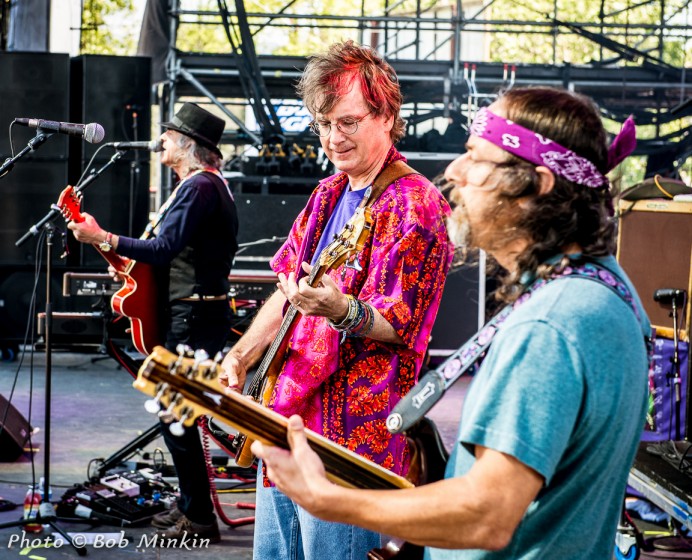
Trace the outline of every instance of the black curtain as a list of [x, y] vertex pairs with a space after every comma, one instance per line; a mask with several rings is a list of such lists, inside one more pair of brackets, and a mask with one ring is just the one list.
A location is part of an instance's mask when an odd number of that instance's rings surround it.
[[166, 80], [166, 62], [170, 48], [170, 37], [169, 0], [147, 0], [139, 38], [137, 55], [151, 57], [151, 73], [152, 84]]

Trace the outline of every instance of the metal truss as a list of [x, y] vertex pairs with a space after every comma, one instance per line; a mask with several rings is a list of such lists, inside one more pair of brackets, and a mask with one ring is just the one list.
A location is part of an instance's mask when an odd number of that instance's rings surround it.
[[[463, 129], [477, 107], [493, 98], [500, 89], [521, 85], [559, 85], [594, 98], [614, 130], [631, 113], [650, 139], [639, 142], [638, 153], [649, 155], [677, 146], [677, 160], [686, 159], [692, 149], [687, 116], [692, 113], [689, 91], [692, 79], [684, 66], [692, 29], [688, 12], [691, 0], [600, 0], [578, 14], [584, 20], [578, 21], [564, 0], [535, 1], [529, 6], [515, 0], [490, 0], [483, 2], [420, 0], [384, 0], [376, 6], [364, 0], [350, 11], [341, 5], [339, 14], [313, 13], [305, 0], [289, 0], [274, 13], [252, 11], [250, 2], [236, 1], [234, 10], [217, 0], [218, 9], [196, 9], [194, 0], [171, 0], [171, 36], [165, 109], [172, 113], [175, 102], [188, 98], [205, 99], [219, 107], [236, 126], [225, 135], [228, 142], [255, 146], [261, 150], [275, 142], [288, 143], [306, 140], [304, 114], [302, 129], [280, 130], [287, 115], [297, 121], [301, 119], [294, 89], [311, 47], [306, 40], [306, 52], [288, 56], [273, 55], [278, 36], [294, 41], [291, 46], [301, 45], [300, 37], [315, 36], [326, 42], [349, 37], [378, 49], [396, 69], [404, 95], [408, 135], [403, 144], [418, 151], [453, 152], [463, 149]], [[227, 41], [220, 40], [203, 52], [183, 52], [176, 40], [193, 26], [206, 26], [211, 34], [223, 28]], [[525, 52], [514, 50], [513, 60], [497, 60], [512, 42], [527, 45]], [[249, 126], [238, 108], [252, 109], [260, 129]], [[563, 62], [562, 55], [581, 51], [583, 55], [574, 63]], [[507, 15], [509, 6], [523, 19], [500, 19], [497, 15]], [[275, 107], [289, 107], [277, 117]]]

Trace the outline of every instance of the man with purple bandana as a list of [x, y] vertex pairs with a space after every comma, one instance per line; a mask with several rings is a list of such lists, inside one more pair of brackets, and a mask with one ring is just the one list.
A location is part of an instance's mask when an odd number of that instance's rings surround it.
[[449, 224], [460, 244], [484, 249], [506, 272], [496, 296], [508, 305], [497, 315], [502, 318], [465, 398], [457, 440], [442, 481], [407, 490], [387, 491], [347, 489], [328, 482], [322, 464], [307, 444], [300, 417], [289, 418], [289, 451], [255, 442], [252, 450], [265, 463], [269, 478], [301, 507], [322, 519], [353, 524], [425, 546], [426, 559], [611, 559], [628, 474], [643, 426], [647, 397], [649, 322], [632, 285], [612, 255], [615, 245], [611, 195], [606, 174], [633, 150], [635, 143], [633, 122], [629, 121], [608, 148], [600, 115], [590, 100], [566, 91], [549, 88], [518, 88], [507, 91], [487, 109], [480, 110], [471, 128], [466, 152], [448, 166], [445, 175], [454, 188], [452, 199], [457, 205]]
[[[280, 279], [279, 290], [264, 304], [252, 325], [224, 359], [222, 383], [232, 390], [242, 389], [247, 371], [258, 363], [277, 333], [288, 302], [301, 314], [290, 336], [287, 353], [268, 406], [282, 415], [300, 414], [312, 430], [400, 475], [407, 475], [410, 451], [405, 436], [388, 433], [385, 418], [415, 383], [423, 362], [453, 252], [444, 223], [451, 210], [442, 195], [427, 179], [415, 172], [389, 183], [372, 204], [373, 226], [352, 268], [342, 265], [324, 275], [316, 287], [308, 284], [308, 273], [335, 234], [339, 234], [382, 171], [404, 158], [393, 146], [404, 135], [405, 125], [399, 113], [403, 101], [394, 69], [372, 50], [349, 41], [332, 45], [326, 54], [311, 57], [297, 89], [314, 118], [311, 129], [320, 139], [325, 154], [340, 172], [321, 181], [292, 227], [287, 240], [270, 263]], [[364, 558], [369, 549], [380, 546], [381, 535], [360, 528], [321, 521], [309, 515], [260, 477], [258, 485], [254, 554], [255, 559], [284, 559]]]

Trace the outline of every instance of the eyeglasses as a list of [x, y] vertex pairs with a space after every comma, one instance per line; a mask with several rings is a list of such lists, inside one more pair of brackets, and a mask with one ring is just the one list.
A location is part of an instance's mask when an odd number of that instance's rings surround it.
[[[339, 119], [336, 123], [336, 128], [345, 135], [352, 135], [357, 132], [359, 123], [372, 113], [371, 111], [359, 118], [350, 118], [350, 117]], [[327, 137], [331, 133], [332, 123], [325, 121], [321, 122], [314, 120], [309, 125], [310, 130], [316, 135], [320, 137]]]

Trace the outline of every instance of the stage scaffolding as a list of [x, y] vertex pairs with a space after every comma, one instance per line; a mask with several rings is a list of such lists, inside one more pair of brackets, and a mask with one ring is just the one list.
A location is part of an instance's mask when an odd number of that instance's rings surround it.
[[[692, 113], [689, 90], [692, 78], [685, 67], [691, 32], [689, 9], [690, 0], [664, 0], [632, 2], [601, 1], [593, 15], [583, 8], [580, 22], [557, 0], [532, 3], [532, 8], [514, 0], [426, 2], [422, 0], [362, 2], [350, 11], [340, 4], [339, 15], [313, 12], [316, 5], [305, 0], [289, 0], [274, 13], [254, 12], [251, 2], [218, 0], [212, 9], [201, 9], [191, 0], [168, 0], [169, 43], [165, 78], [158, 89], [162, 117], [173, 115], [176, 104], [187, 99], [216, 106], [230, 124], [223, 141], [238, 148], [252, 146], [261, 154], [276, 143], [304, 145], [311, 140], [304, 130], [309, 120], [296, 97], [294, 87], [317, 36], [321, 49], [334, 40], [351, 38], [374, 47], [388, 59], [398, 73], [405, 99], [404, 115], [409, 124], [403, 148], [419, 152], [459, 152], [465, 126], [477, 107], [491, 100], [499, 89], [520, 85], [558, 85], [589, 95], [599, 104], [612, 132], [632, 113], [641, 131], [638, 155], [665, 155], [665, 163], [680, 167], [692, 152], [687, 115]], [[199, 51], [184, 51], [179, 44], [200, 26], [217, 39]], [[514, 52], [513, 60], [497, 60], [511, 38], [527, 48]], [[274, 55], [281, 43], [301, 46], [306, 51], [288, 55]], [[564, 54], [579, 52], [589, 60], [565, 63]], [[515, 6], [524, 19], [508, 19], [504, 7]]]

